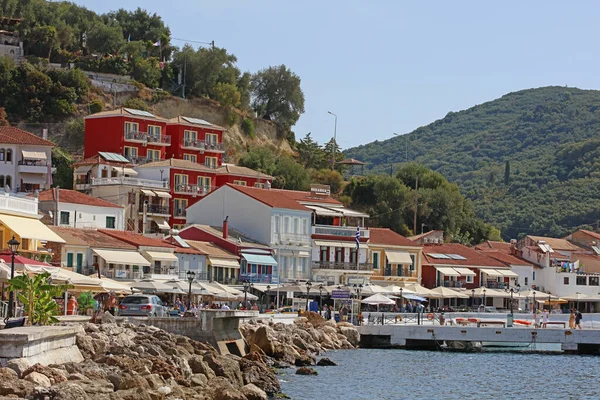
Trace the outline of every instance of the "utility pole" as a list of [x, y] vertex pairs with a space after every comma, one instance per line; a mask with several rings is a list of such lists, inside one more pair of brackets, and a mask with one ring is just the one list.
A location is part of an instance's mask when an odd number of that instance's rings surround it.
[[[184, 70], [183, 74], [182, 91], [182, 98], [185, 99], [186, 78], [187, 60], [187, 54], [185, 54], [184, 57]], [[214, 40], [213, 42], [213, 47], [214, 45]]]
[[415, 196], [414, 213], [413, 230], [413, 234], [416, 234], [417, 230], [417, 221], [418, 201], [418, 176], [416, 177], [415, 188]]
[[334, 170], [335, 166], [335, 159], [337, 143], [336, 137], [337, 129], [337, 115], [333, 113], [330, 111], [327, 112], [335, 117], [334, 130], [334, 134], [332, 150], [332, 165], [331, 169]]

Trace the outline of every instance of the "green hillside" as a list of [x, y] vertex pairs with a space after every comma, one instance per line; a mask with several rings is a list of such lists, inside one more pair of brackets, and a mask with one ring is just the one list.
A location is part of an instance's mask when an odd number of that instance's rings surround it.
[[545, 87], [516, 92], [460, 112], [451, 112], [441, 119], [401, 137], [396, 137], [382, 142], [378, 141], [347, 150], [346, 155], [369, 163], [370, 171], [389, 173], [391, 164], [405, 162], [408, 143], [408, 160], [420, 162], [445, 176], [449, 181], [457, 183], [464, 194], [473, 201], [478, 215], [501, 230], [505, 240], [527, 233], [560, 236], [580, 227], [597, 227], [600, 216], [600, 91], [561, 87]]

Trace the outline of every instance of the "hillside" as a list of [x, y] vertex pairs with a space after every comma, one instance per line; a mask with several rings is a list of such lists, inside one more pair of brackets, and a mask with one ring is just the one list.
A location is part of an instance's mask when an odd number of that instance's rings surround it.
[[401, 137], [371, 143], [346, 150], [345, 155], [367, 162], [371, 172], [389, 172], [391, 164], [405, 161], [408, 142], [408, 160], [420, 162], [447, 177], [449, 181], [458, 183], [462, 193], [473, 200], [478, 215], [501, 230], [505, 240], [527, 233], [560, 236], [580, 227], [596, 227], [600, 218], [600, 139], [600, 91], [561, 87], [546, 87], [510, 93], [500, 98], [459, 112], [451, 112], [441, 119]]

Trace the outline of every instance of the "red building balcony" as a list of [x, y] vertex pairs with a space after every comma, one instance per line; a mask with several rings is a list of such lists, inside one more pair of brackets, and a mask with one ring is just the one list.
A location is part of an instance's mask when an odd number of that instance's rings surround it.
[[181, 142], [182, 148], [191, 149], [203, 152], [205, 151], [216, 152], [224, 152], [225, 150], [223, 143], [217, 143], [207, 142], [200, 140], [188, 140], [184, 138]]

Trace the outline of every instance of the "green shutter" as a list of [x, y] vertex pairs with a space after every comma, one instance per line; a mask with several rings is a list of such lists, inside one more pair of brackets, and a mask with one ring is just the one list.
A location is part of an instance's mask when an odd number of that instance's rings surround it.
[[73, 253], [67, 253], [67, 267], [72, 267], [73, 265]]
[[83, 255], [82, 253], [78, 253], [77, 255], [76, 262], [77, 269], [77, 273], [82, 273], [83, 259]]

